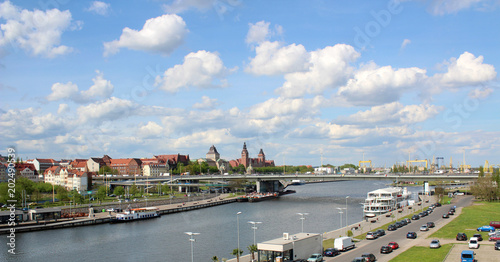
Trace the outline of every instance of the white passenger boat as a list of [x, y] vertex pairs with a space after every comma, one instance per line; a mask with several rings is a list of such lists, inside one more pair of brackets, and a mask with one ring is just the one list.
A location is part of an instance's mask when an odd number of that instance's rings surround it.
[[115, 218], [111, 221], [111, 223], [115, 223], [128, 222], [147, 219], [155, 218], [160, 217], [159, 209], [156, 207], [148, 207], [144, 208], [137, 208], [125, 210], [124, 212], [118, 213], [117, 213]]
[[408, 206], [411, 195], [407, 190], [407, 188], [394, 187], [390, 187], [368, 192], [363, 208], [363, 216], [369, 218], [377, 216], [397, 209], [401, 207]]

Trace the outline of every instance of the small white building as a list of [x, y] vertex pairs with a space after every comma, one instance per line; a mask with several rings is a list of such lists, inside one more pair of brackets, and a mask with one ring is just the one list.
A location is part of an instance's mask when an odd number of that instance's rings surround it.
[[323, 173], [330, 174], [334, 173], [334, 168], [330, 167], [318, 167], [314, 169], [314, 172], [317, 173]]
[[257, 244], [258, 254], [257, 261], [261, 262], [268, 261], [294, 261], [300, 259], [308, 259], [312, 254], [317, 253], [323, 254], [323, 247], [322, 245], [323, 239], [321, 234], [313, 233], [299, 233], [291, 236], [287, 233], [284, 233], [282, 238], [278, 238]]
[[154, 177], [161, 176], [169, 171], [169, 166], [166, 164], [162, 162], [158, 162], [160, 163], [149, 163], [143, 164], [143, 176]]

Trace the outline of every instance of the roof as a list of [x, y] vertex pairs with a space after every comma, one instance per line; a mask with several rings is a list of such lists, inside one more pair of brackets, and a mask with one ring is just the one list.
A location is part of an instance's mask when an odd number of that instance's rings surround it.
[[214, 145], [212, 145], [209, 150], [208, 154], [214, 153], [218, 154], [217, 150]]
[[402, 192], [402, 189], [401, 188], [393, 187], [389, 187], [387, 188], [379, 189], [372, 191], [368, 192], [369, 194], [372, 193], [395, 193]]
[[36, 158], [36, 160], [40, 163], [52, 163], [50, 164], [59, 163], [53, 159], [42, 159]]

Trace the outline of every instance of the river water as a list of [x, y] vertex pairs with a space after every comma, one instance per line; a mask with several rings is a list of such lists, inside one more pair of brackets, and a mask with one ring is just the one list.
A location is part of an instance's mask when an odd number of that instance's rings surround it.
[[[0, 261], [22, 262], [27, 261], [162, 261], [191, 261], [191, 248], [189, 238], [184, 232], [196, 232], [201, 234], [195, 236], [194, 249], [194, 261], [210, 261], [213, 256], [224, 258], [233, 258], [230, 252], [238, 246], [238, 220], [239, 228], [240, 249], [244, 250], [244, 255], [249, 253], [247, 247], [253, 243], [254, 231], [248, 221], [261, 221], [256, 232], [256, 241], [260, 242], [280, 237], [285, 231], [291, 234], [300, 233], [302, 226], [299, 213], [309, 213], [304, 221], [304, 232], [321, 233], [341, 228], [339, 208], [345, 208], [347, 195], [347, 219], [349, 225], [362, 220], [362, 204], [368, 191], [386, 187], [387, 181], [342, 181], [336, 182], [309, 184], [298, 186], [289, 186], [288, 189], [297, 190], [295, 194], [283, 196], [278, 199], [254, 203], [234, 203], [203, 209], [167, 215], [157, 219], [121, 224], [109, 224], [16, 234], [16, 255], [7, 254], [6, 237], [0, 253]], [[342, 213], [342, 226], [345, 226], [345, 213]], [[417, 187], [408, 189], [414, 192], [422, 189]]]

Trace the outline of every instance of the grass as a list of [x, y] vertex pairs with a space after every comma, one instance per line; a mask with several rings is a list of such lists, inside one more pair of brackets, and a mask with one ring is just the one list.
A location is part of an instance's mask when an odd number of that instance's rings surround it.
[[[439, 230], [432, 234], [429, 238], [455, 239], [457, 233], [461, 232], [465, 233], [469, 236], [471, 236], [475, 233], [479, 233], [476, 230], [477, 228], [485, 225], [489, 225], [490, 221], [494, 220], [498, 220], [498, 214], [500, 214], [500, 203], [482, 202], [478, 202], [473, 205], [463, 208], [462, 212], [460, 216], [451, 221], [446, 225]], [[486, 234], [486, 231], [481, 234]]]
[[435, 249], [431, 249], [428, 247], [416, 246], [412, 247], [399, 255], [395, 258], [389, 261], [392, 262], [428, 262], [443, 261], [448, 253], [452, 247], [452, 244], [446, 244], [440, 247], [442, 248]]

